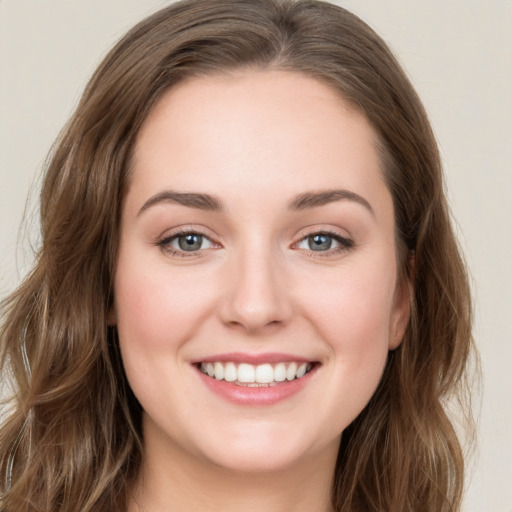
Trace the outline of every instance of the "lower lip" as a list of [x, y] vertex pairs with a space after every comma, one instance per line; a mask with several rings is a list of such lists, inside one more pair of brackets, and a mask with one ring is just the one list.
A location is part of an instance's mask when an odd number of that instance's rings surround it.
[[198, 368], [197, 371], [204, 384], [212, 391], [226, 400], [238, 405], [259, 406], [263, 406], [272, 405], [287, 399], [300, 392], [310, 381], [313, 374], [316, 373], [317, 367], [316, 366], [301, 378], [290, 381], [284, 381], [272, 386], [264, 387], [251, 387], [241, 386], [222, 380], [217, 380], [204, 374]]

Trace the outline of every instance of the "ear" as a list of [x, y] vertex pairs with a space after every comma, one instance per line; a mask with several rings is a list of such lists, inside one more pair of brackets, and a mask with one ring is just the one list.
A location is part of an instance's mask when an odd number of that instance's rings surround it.
[[388, 350], [394, 350], [399, 347], [405, 334], [410, 319], [411, 311], [411, 298], [413, 291], [411, 281], [407, 275], [402, 275], [395, 291], [394, 301], [390, 325], [389, 341]]

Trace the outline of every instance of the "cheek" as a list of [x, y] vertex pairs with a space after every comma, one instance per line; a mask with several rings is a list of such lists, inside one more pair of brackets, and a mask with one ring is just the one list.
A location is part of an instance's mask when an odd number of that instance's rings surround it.
[[160, 398], [162, 389], [170, 389], [185, 370], [180, 361], [181, 348], [193, 337], [196, 330], [201, 323], [201, 318], [211, 301], [206, 290], [190, 279], [190, 274], [175, 272], [170, 274], [167, 266], [143, 259], [138, 253], [131, 254], [126, 249], [118, 263], [115, 286], [116, 296], [116, 319], [123, 363], [130, 386], [145, 409], [156, 410], [161, 407]]
[[388, 353], [390, 326], [394, 292], [394, 275], [387, 266], [385, 271], [380, 271], [376, 265], [371, 271], [358, 272], [354, 269], [334, 274], [324, 281], [325, 287], [316, 287], [306, 294], [304, 290], [298, 292], [299, 296], [303, 297], [302, 310], [312, 324], [316, 326], [320, 336], [329, 346], [337, 374], [344, 387], [348, 387], [350, 391], [367, 393], [374, 390], [380, 379]]
[[[208, 290], [194, 282], [184, 273], [174, 272], [171, 277], [165, 268], [155, 268], [150, 265], [130, 265], [128, 261], [120, 261], [116, 283], [116, 309], [118, 330], [125, 343], [142, 348], [160, 349], [165, 350], [175, 340], [185, 340], [191, 337], [194, 329], [211, 300]], [[142, 266], [146, 270], [139, 270]]]
[[377, 268], [372, 271], [363, 273], [349, 270], [337, 273], [333, 272], [328, 279], [324, 280], [322, 286], [309, 287], [308, 293], [304, 290], [297, 293], [303, 299], [302, 303], [305, 314], [315, 318], [314, 324], [329, 334], [329, 338], [334, 340], [340, 338], [346, 340], [348, 344], [357, 347], [362, 343], [371, 343], [383, 338], [387, 340], [393, 304], [394, 286], [394, 276], [387, 277], [385, 273], [392, 274], [387, 267], [380, 277]]

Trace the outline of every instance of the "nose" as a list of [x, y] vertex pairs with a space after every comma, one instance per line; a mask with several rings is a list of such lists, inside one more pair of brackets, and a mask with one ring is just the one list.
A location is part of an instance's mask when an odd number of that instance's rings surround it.
[[228, 270], [229, 274], [224, 292], [220, 310], [221, 320], [227, 325], [240, 328], [249, 333], [253, 334], [278, 328], [286, 324], [292, 316], [293, 309], [290, 294], [290, 288], [286, 286], [286, 272], [283, 265], [278, 256], [274, 255], [269, 251], [247, 251], [238, 257]]

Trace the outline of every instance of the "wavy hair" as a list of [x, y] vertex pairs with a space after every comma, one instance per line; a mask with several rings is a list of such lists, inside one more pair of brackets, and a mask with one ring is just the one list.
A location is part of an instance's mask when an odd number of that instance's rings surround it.
[[436, 142], [423, 107], [407, 77], [385, 43], [360, 18], [333, 4], [312, 0], [186, 0], [172, 4], [139, 23], [112, 49], [90, 80], [72, 118], [62, 132], [47, 161], [40, 199], [42, 241], [32, 270], [14, 293], [3, 301], [0, 352], [2, 377], [10, 380], [12, 399], [0, 432], [0, 510], [21, 512], [124, 511], [142, 461], [141, 408], [129, 387], [121, 364], [116, 331], [108, 327], [108, 312], [112, 305], [121, 205], [129, 181], [131, 154], [139, 128], [163, 93], [182, 80], [248, 68], [284, 70], [306, 74], [331, 86], [341, 97], [362, 112], [378, 134], [382, 171], [393, 198], [401, 275], [410, 285], [411, 318], [402, 344], [390, 354], [380, 385], [367, 407], [344, 432], [333, 481], [332, 502], [337, 512], [452, 512], [460, 509], [463, 484], [464, 452], [447, 411], [449, 405], [466, 398], [468, 358], [472, 351], [472, 312], [467, 273], [452, 228], [444, 191], [441, 164]]

